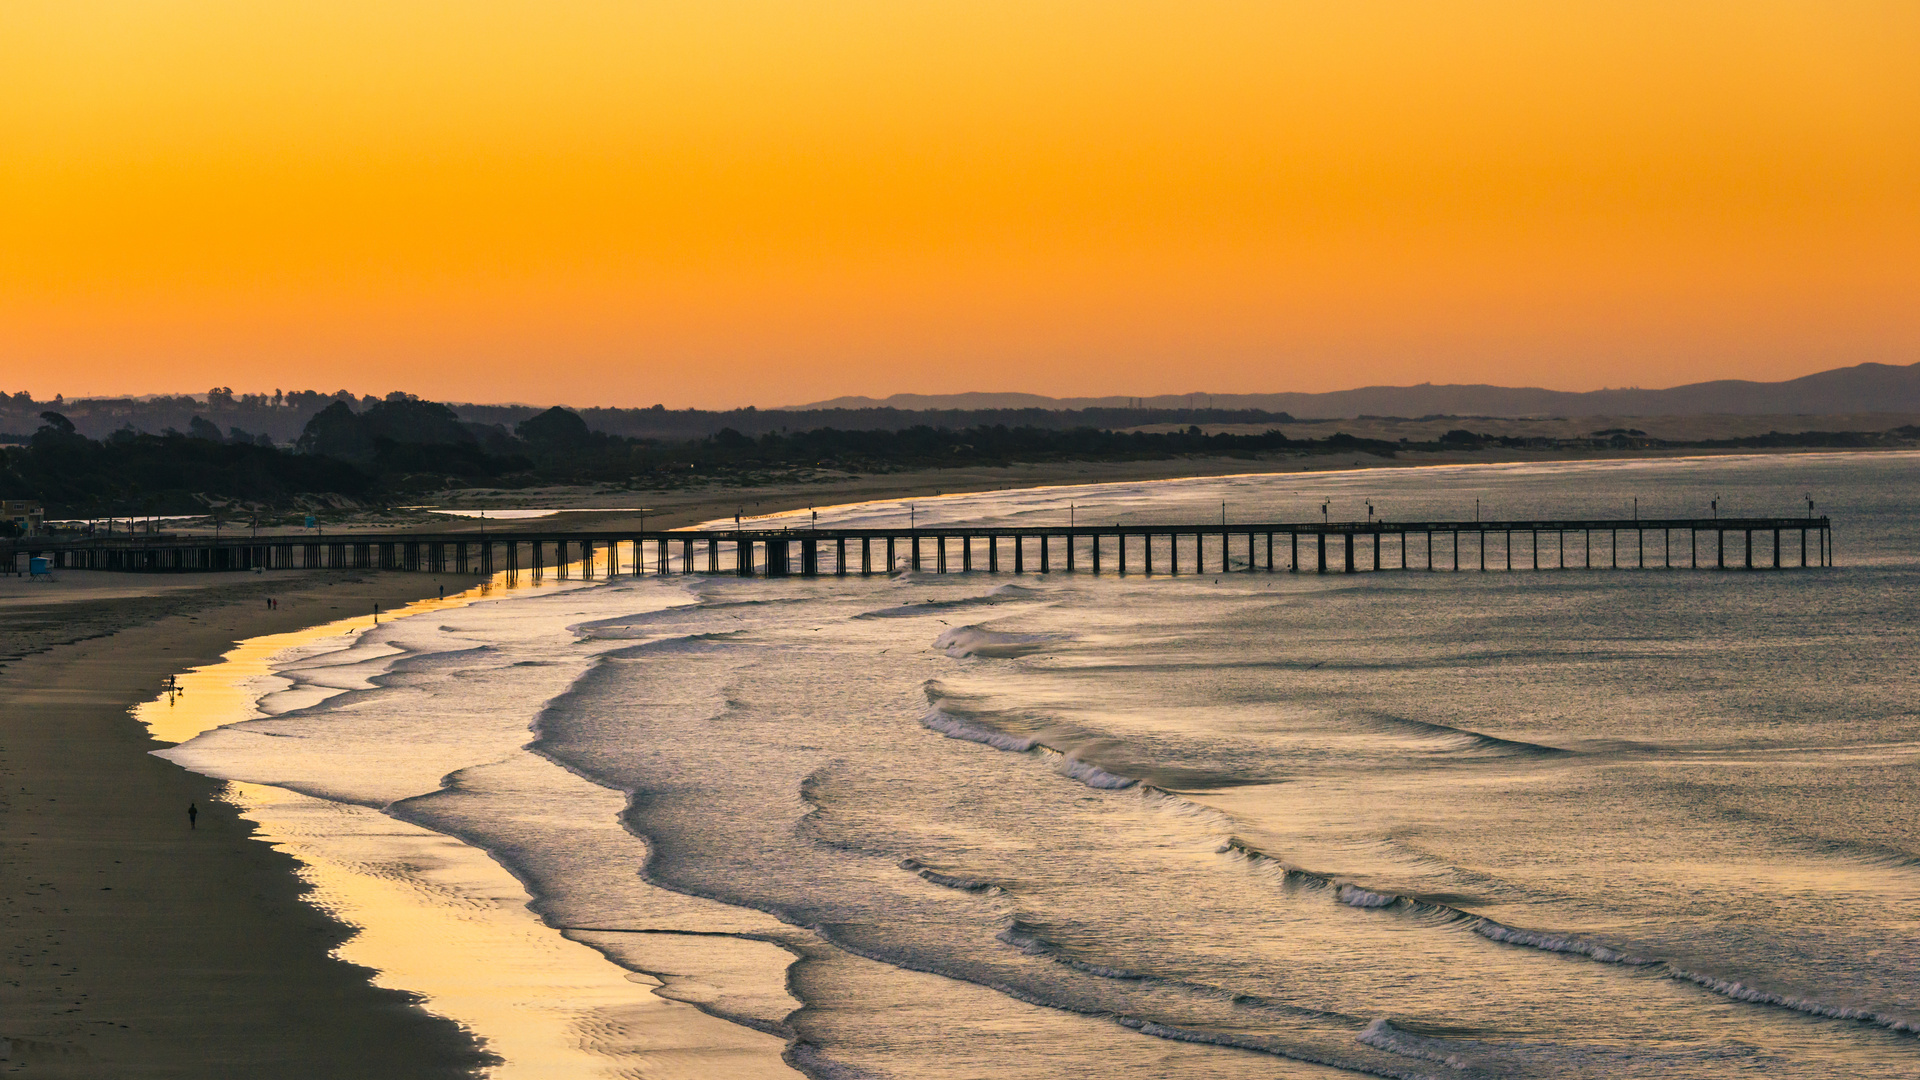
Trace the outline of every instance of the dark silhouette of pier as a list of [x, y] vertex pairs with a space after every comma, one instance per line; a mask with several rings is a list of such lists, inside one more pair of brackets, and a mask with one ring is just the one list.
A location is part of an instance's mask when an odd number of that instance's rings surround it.
[[1832, 526], [1828, 517], [1764, 518], [1356, 522], [1075, 526], [679, 530], [646, 532], [368, 533], [268, 537], [144, 536], [58, 540], [37, 537], [0, 542], [0, 570], [18, 572], [30, 558], [46, 557], [54, 568], [152, 572], [342, 569], [546, 577], [693, 574], [759, 577], [868, 575], [910, 569], [928, 572], [1182, 574], [1248, 572], [1496, 571], [1598, 569], [1777, 570], [1834, 566]]

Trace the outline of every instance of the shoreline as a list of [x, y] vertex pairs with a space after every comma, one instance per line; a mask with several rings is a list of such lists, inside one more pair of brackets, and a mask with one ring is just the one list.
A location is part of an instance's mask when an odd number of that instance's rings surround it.
[[[927, 499], [1008, 490], [1243, 476], [1297, 476], [1391, 470], [1614, 462], [1653, 462], [1724, 458], [1917, 453], [1913, 447], [1824, 448], [1549, 451], [1507, 450], [1448, 453], [1409, 453], [1390, 459], [1358, 453], [1273, 457], [1212, 457], [1125, 461], [1070, 461], [988, 467], [975, 466], [827, 477], [750, 486], [709, 485], [664, 489], [569, 486], [453, 489], [421, 497], [440, 500], [436, 509], [470, 511], [539, 508], [556, 512], [542, 517], [482, 519], [415, 507], [396, 510], [357, 510], [327, 518], [324, 528], [359, 532], [391, 530], [396, 539], [409, 532], [498, 534], [547, 531], [559, 517], [580, 531], [689, 528], [705, 521], [760, 517], [850, 504]], [[302, 527], [260, 528], [258, 536], [308, 536]], [[205, 535], [211, 526], [170, 529], [174, 535]], [[649, 505], [644, 517], [632, 507]]]
[[[149, 753], [163, 747], [129, 711], [159, 694], [160, 678], [215, 663], [238, 642], [325, 625], [380, 603], [383, 613], [447, 588], [460, 593], [484, 580], [477, 576], [330, 571], [167, 575], [67, 571], [57, 587], [0, 583], [0, 619], [30, 626], [0, 641], [0, 788], [0, 832], [10, 849], [0, 868], [11, 954], [28, 965], [14, 983], [0, 983], [0, 1039], [10, 1040], [0, 1065], [38, 1076], [200, 1076], [210, 1066], [291, 1078], [359, 1076], [374, 1057], [408, 1076], [470, 1076], [488, 1060], [473, 1031], [424, 1010], [415, 994], [379, 988], [373, 971], [334, 954], [355, 931], [312, 905], [300, 862], [220, 795], [227, 783], [186, 771]], [[1245, 460], [1223, 459], [1219, 471], [1159, 476], [1025, 477], [972, 491], [1274, 473]], [[762, 515], [890, 498], [798, 499], [826, 493], [814, 487], [767, 500], [785, 505]], [[721, 514], [729, 503], [709, 492], [679, 508], [689, 523]], [[179, 820], [189, 799], [201, 808], [200, 829], [190, 834]], [[1421, 466], [1506, 465], [1513, 461], [1418, 462]], [[1612, 455], [1608, 460], [1728, 455]], [[220, 846], [183, 847], [213, 831]], [[277, 613], [264, 610], [269, 593], [286, 601]], [[952, 486], [919, 497], [967, 494]], [[77, 819], [46, 814], [78, 806]], [[13, 656], [37, 641], [41, 652]]]
[[[353, 931], [312, 904], [295, 858], [269, 845], [219, 794], [226, 785], [151, 755], [162, 746], [130, 712], [159, 694], [162, 678], [216, 661], [239, 641], [323, 624], [473, 584], [449, 575], [222, 574], [191, 580], [68, 571], [71, 595], [45, 585], [0, 590], [0, 614], [10, 627], [0, 672], [0, 828], [8, 853], [0, 863], [0, 902], [12, 975], [0, 983], [0, 1064], [29, 1076], [203, 1077], [211, 1073], [299, 1078], [357, 1077], [375, 1061], [392, 1076], [468, 1077], [489, 1060], [470, 1032], [419, 1007], [415, 995], [376, 987], [370, 971], [333, 955]], [[190, 802], [199, 807], [198, 827], [189, 830], [184, 811]]]
[[[294, 857], [311, 902], [354, 930], [334, 955], [366, 972], [374, 984], [416, 996], [422, 1009], [458, 1024], [497, 1059], [485, 1072], [497, 1079], [621, 1075], [634, 1066], [727, 1076], [793, 1077], [783, 1060], [788, 1038], [712, 1013], [666, 989], [680, 963], [638, 963], [541, 914], [541, 898], [511, 859], [482, 840], [402, 808], [412, 797], [384, 807], [309, 792], [301, 785], [227, 778], [219, 797], [254, 827], [257, 838]], [[323, 673], [335, 662], [349, 668], [406, 660], [406, 649], [367, 639], [371, 620], [363, 615], [293, 631], [247, 639], [213, 663], [194, 667], [179, 681], [180, 696], [167, 695], [138, 708], [135, 716], [168, 747], [155, 755], [196, 768], [174, 752], [215, 729], [322, 707], [364, 677], [379, 686], [392, 670], [334, 681]], [[381, 627], [503, 599], [569, 592], [594, 584], [583, 580], [509, 585], [498, 574], [462, 591], [382, 612]], [[614, 822], [618, 807], [608, 805], [605, 820]]]

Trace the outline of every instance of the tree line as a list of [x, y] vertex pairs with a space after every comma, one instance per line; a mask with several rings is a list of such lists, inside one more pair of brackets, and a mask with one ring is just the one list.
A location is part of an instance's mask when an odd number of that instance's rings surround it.
[[1195, 456], [1257, 458], [1276, 455], [1364, 454], [1387, 458], [1409, 451], [1504, 449], [1651, 448], [1688, 445], [1719, 448], [1908, 445], [1920, 438], [1920, 428], [1886, 433], [1793, 433], [1680, 444], [1650, 438], [1635, 430], [1612, 430], [1579, 440], [1491, 436], [1457, 428], [1430, 442], [1389, 441], [1336, 433], [1320, 438], [1292, 438], [1276, 428], [1257, 433], [1206, 433], [1198, 424], [1155, 433], [1090, 425], [1059, 427], [1034, 424], [912, 425], [896, 428], [819, 427], [751, 432], [728, 426], [701, 436], [673, 439], [627, 436], [597, 430], [579, 413], [556, 406], [508, 425], [465, 418], [451, 406], [397, 394], [380, 399], [337, 396], [313, 413], [289, 446], [192, 415], [186, 430], [147, 435], [125, 427], [99, 440], [87, 437], [61, 412], [43, 409], [36, 432], [0, 449], [0, 498], [41, 500], [53, 517], [204, 512], [215, 507], [286, 508], [324, 504], [382, 505], [425, 492], [475, 485], [607, 484], [654, 489], [712, 482], [751, 485], [823, 475], [1058, 461], [1130, 461]]

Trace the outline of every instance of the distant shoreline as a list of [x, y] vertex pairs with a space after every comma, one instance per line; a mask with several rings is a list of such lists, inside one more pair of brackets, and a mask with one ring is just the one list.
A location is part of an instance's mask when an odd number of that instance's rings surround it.
[[[1136, 461], [1042, 463], [915, 470], [865, 475], [824, 474], [815, 479], [751, 486], [715, 484], [664, 490], [563, 486], [516, 489], [457, 489], [438, 493], [437, 505], [475, 510], [541, 508], [567, 511], [566, 524], [586, 532], [635, 528], [681, 528], [733, 516], [754, 517], [852, 503], [913, 499], [1014, 489], [1242, 475], [1283, 475], [1360, 470], [1574, 461], [1679, 460], [1688, 458], [1848, 453], [1911, 453], [1913, 448], [1858, 449], [1784, 448], [1764, 450], [1598, 450], [1589, 452], [1510, 450], [1463, 451], [1455, 453], [1404, 453], [1388, 459], [1365, 454], [1286, 455], [1261, 458], [1201, 457]], [[446, 515], [418, 508], [395, 513], [367, 510], [328, 515], [324, 529], [498, 533], [552, 530], [552, 518], [486, 519]], [[306, 535], [306, 529], [260, 529], [260, 535]], [[198, 534], [211, 528], [188, 528], [175, 531]], [[642, 505], [649, 507], [644, 517], [629, 508]]]

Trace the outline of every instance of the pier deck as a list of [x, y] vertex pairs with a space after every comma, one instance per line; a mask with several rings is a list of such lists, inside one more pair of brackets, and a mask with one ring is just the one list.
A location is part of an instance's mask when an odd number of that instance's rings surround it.
[[1245, 572], [1501, 571], [1595, 569], [1707, 569], [1777, 570], [1834, 566], [1830, 517], [1759, 518], [1158, 524], [989, 527], [611, 532], [549, 531], [279, 535], [29, 538], [0, 541], [0, 572], [24, 573], [30, 558], [46, 558], [55, 568], [166, 572], [272, 569], [371, 569], [543, 577], [687, 574], [727, 574], [748, 577], [865, 575], [906, 568], [931, 572], [1071, 572], [1163, 575]]

